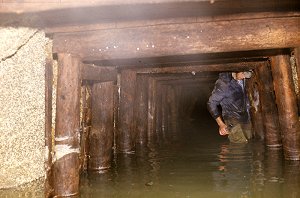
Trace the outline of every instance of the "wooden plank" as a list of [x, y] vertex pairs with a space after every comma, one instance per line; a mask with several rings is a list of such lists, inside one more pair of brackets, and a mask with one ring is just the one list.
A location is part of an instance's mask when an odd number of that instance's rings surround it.
[[53, 176], [51, 168], [52, 162], [52, 155], [53, 151], [52, 140], [53, 142], [52, 133], [52, 102], [53, 80], [53, 62], [51, 57], [50, 59], [49, 53], [46, 59], [45, 72], [45, 149], [45, 156], [47, 156], [45, 160], [45, 169], [46, 173], [45, 186], [45, 197], [50, 197], [53, 192]]
[[262, 114], [262, 107], [261, 96], [259, 92], [259, 81], [257, 73], [257, 68], [253, 73], [252, 77], [248, 80], [247, 85], [247, 91], [249, 98], [251, 108], [250, 109], [250, 114], [252, 125], [254, 138], [257, 140], [263, 141], [265, 138], [265, 133], [264, 122]]
[[55, 143], [53, 162], [52, 169], [53, 167], [54, 187], [54, 197], [60, 197], [77, 195], [79, 192], [79, 169], [80, 163], [79, 159], [80, 147], [79, 141], [80, 121], [80, 73], [79, 68], [80, 62], [77, 58], [73, 57], [69, 54], [58, 54], [58, 76], [57, 89], [56, 108]]
[[114, 135], [114, 131], [113, 113], [114, 111], [113, 106], [114, 102], [113, 99], [114, 95], [113, 82], [106, 82], [102, 83], [94, 83], [92, 90], [92, 123], [91, 132], [89, 136], [89, 156], [88, 170], [98, 171], [109, 168], [111, 166], [112, 154], [113, 141]]
[[103, 67], [91, 65], [83, 64], [81, 66], [81, 79], [84, 80], [90, 80], [102, 82], [112, 81], [116, 81], [117, 79], [117, 69], [114, 67]]
[[264, 124], [265, 130], [265, 143], [268, 147], [273, 148], [279, 148], [283, 145], [282, 144], [279, 121], [278, 112], [275, 101], [275, 99], [273, 81], [271, 70], [268, 64], [262, 64], [261, 66], [257, 68], [258, 80], [258, 85], [259, 92], [262, 111], [262, 116]]
[[[168, 18], [168, 16], [173, 15], [177, 17], [182, 16], [193, 16], [222, 15], [237, 13], [255, 12], [288, 11], [297, 10], [297, 5], [299, 9], [299, 1], [295, 0], [276, 1], [272, 0], [263, 0], [265, 1], [257, 0], [248, 1], [240, 0], [217, 0], [213, 2], [210, 0], [142, 0], [144, 1], [136, 0], [89, 0], [85, 1], [79, 0], [74, 1], [70, 0], [44, 0], [46, 1], [38, 0], [25, 0], [21, 1], [17, 0], [3, 0], [0, 4], [0, 12], [5, 13], [36, 13], [47, 12], [53, 16], [57, 16], [64, 20], [62, 12], [59, 16], [57, 11], [63, 9], [66, 15], [76, 19], [76, 13], [82, 13], [79, 15], [85, 18], [89, 15], [95, 15], [95, 12], [90, 12], [85, 8], [95, 8], [100, 12], [112, 13], [106, 15], [106, 19], [114, 18], [114, 15], [120, 19], [120, 13], [125, 18], [130, 15], [131, 19], [144, 17], [153, 18]], [[75, 8], [77, 12], [73, 12]], [[81, 12], [85, 10], [88, 12]], [[43, 15], [40, 15], [43, 19]], [[110, 11], [105, 11], [105, 9]]]
[[297, 72], [298, 84], [298, 92], [297, 97], [298, 109], [298, 113], [300, 117], [300, 48], [295, 48], [294, 51], [294, 55], [296, 63]]
[[[103, 13], [99, 12], [98, 9], [96, 14], [89, 10], [90, 15], [82, 16], [81, 15], [81, 20], [71, 19], [78, 22], [74, 24], [67, 20], [69, 19], [63, 16], [59, 17], [57, 16], [50, 19], [42, 19], [46, 17], [42, 16], [38, 18], [48, 22], [43, 24], [44, 29], [47, 34], [59, 33], [76, 32], [92, 31], [99, 30], [119, 28], [139, 27], [143, 26], [164, 25], [171, 24], [194, 23], [196, 22], [201, 23], [215, 21], [233, 20], [231, 19], [239, 20], [259, 18], [289, 17], [298, 16], [298, 14], [294, 12], [278, 12], [280, 13], [275, 12], [249, 13], [241, 13], [229, 15], [214, 16], [210, 16], [180, 17], [167, 18], [151, 19], [138, 19], [138, 18], [127, 20], [120, 21], [112, 20], [107, 20]], [[86, 21], [86, 23], [83, 23], [79, 21]], [[54, 25], [56, 24], [65, 24], [63, 25]], [[82, 18], [83, 17], [87, 18], [84, 20]], [[118, 18], [124, 18], [123, 16]], [[66, 14], [65, 12], [61, 14]]]
[[147, 127], [148, 125], [147, 133], [148, 131], [148, 143], [152, 144], [154, 143], [158, 143], [157, 137], [155, 132], [156, 130], [156, 117], [157, 105], [156, 101], [157, 93], [157, 85], [156, 80], [152, 77], [151, 76], [148, 80], [148, 89], [147, 87], [148, 95], [148, 112], [147, 110], [148, 119], [147, 117], [148, 122]]
[[300, 16], [295, 17], [289, 17], [236, 20], [200, 23], [176, 24], [162, 25], [119, 29], [103, 30], [87, 32], [54, 34], [54, 39], [53, 52], [66, 52], [80, 55], [85, 60], [94, 60], [117, 59], [134, 58], [153, 57], [194, 54], [220, 52], [225, 52], [268, 49], [275, 48], [287, 48], [296, 46], [300, 46], [299, 25]]
[[159, 74], [166, 73], [174, 73], [172, 74], [179, 73], [189, 73], [196, 72], [194, 73], [209, 71], [209, 72], [216, 71], [244, 71], [254, 69], [264, 63], [264, 61], [255, 61], [253, 62], [247, 62], [233, 63], [217, 64], [213, 64], [209, 65], [209, 64], [200, 65], [184, 66], [164, 67], [158, 67], [140, 68], [136, 68], [135, 71], [140, 74], [147, 73], [152, 74], [161, 73]]
[[135, 121], [135, 129], [137, 134], [136, 139], [137, 144], [144, 144], [144, 146], [147, 142], [147, 132], [148, 124], [147, 120], [148, 110], [148, 80], [149, 78], [145, 75], [137, 75], [137, 81], [136, 79], [137, 84], [136, 86], [135, 105], [134, 109]]
[[135, 147], [136, 143], [135, 136], [136, 138], [134, 127], [135, 126], [134, 122], [134, 110], [136, 82], [136, 72], [128, 70], [122, 70], [120, 78], [120, 94], [119, 111], [118, 124], [118, 128], [116, 136], [116, 144], [118, 152], [127, 153], [135, 152]]
[[283, 135], [283, 140], [284, 156], [286, 160], [300, 160], [300, 123], [297, 109], [297, 105], [296, 96], [293, 84], [292, 74], [292, 70], [290, 64], [289, 56], [285, 55], [279, 55], [277, 56], [271, 57], [271, 63], [272, 71], [274, 82], [274, 87], [276, 99], [276, 102], [278, 110], [280, 127]]

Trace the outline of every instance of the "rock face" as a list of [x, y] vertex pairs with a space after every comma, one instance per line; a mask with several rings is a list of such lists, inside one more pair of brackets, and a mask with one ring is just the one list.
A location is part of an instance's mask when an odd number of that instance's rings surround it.
[[50, 41], [46, 38], [44, 33], [34, 29], [22, 28], [0, 28], [0, 105], [1, 109], [0, 114], [0, 188], [9, 188], [33, 181], [44, 176], [44, 156], [45, 151], [44, 140], [45, 110], [45, 72], [46, 46]]

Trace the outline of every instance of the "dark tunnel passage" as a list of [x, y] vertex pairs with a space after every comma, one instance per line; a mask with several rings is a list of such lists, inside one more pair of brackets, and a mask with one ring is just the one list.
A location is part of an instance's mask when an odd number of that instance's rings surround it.
[[[204, 60], [198, 65], [194, 63], [190, 65], [179, 61], [180, 57], [173, 57], [174, 63], [168, 65], [168, 61], [159, 66], [149, 64], [142, 68], [130, 67], [120, 67], [118, 71], [117, 90], [113, 96], [119, 100], [112, 105], [117, 105], [118, 109], [114, 112], [115, 126], [114, 147], [112, 151], [112, 161], [109, 169], [94, 169], [97, 171], [91, 171], [92, 167], [82, 175], [81, 195], [89, 197], [202, 197], [229, 197], [258, 197], [263, 194], [267, 197], [283, 197], [287, 190], [299, 195], [300, 176], [299, 171], [293, 177], [291, 171], [300, 168], [298, 163], [284, 161], [283, 149], [277, 147], [277, 137], [274, 130], [272, 137], [268, 136], [276, 117], [263, 118], [258, 116], [258, 111], [269, 112], [271, 108], [276, 108], [273, 95], [264, 94], [274, 90], [269, 58], [251, 58], [251, 53], [241, 53], [240, 56], [247, 55], [246, 58], [228, 58], [232, 55], [238, 55], [238, 53], [230, 54], [221, 54], [219, 58], [215, 55], [209, 59]], [[207, 110], [207, 103], [215, 84], [221, 72], [245, 71], [253, 70], [253, 76], [247, 80], [248, 85], [246, 91], [250, 101], [250, 107], [253, 139], [246, 144], [231, 144], [227, 136], [219, 136], [219, 126]], [[96, 154], [90, 154], [90, 159], [96, 159], [103, 146], [95, 150]], [[100, 99], [96, 97], [93, 99], [94, 83], [91, 87], [92, 101]], [[265, 55], [277, 53], [277, 50], [264, 52]], [[260, 52], [251, 52], [256, 56]], [[91, 122], [93, 128], [93, 115]], [[102, 96], [101, 100], [106, 100]], [[100, 161], [95, 163], [104, 163]]]
[[[227, 137], [223, 137], [218, 134], [218, 126], [207, 110], [207, 101], [219, 72], [211, 73], [180, 75], [179, 80], [173, 74], [170, 79], [161, 75], [152, 75], [164, 86], [168, 86], [168, 90], [181, 90], [169, 93], [163, 89], [166, 96], [170, 95], [178, 99], [176, 117], [169, 116], [166, 124], [162, 124], [162, 129], [154, 130], [153, 139], [143, 144], [137, 144], [135, 153], [114, 153], [112, 165], [110, 169], [82, 174], [82, 182], [80, 190], [82, 197], [144, 197], [148, 198], [189, 197], [205, 198], [259, 197], [263, 194], [266, 197], [280, 198], [292, 191], [296, 194], [300, 194], [299, 187], [300, 173], [292, 171], [299, 168], [299, 163], [288, 163], [283, 160], [282, 150], [267, 150], [262, 142], [256, 141], [241, 145], [229, 143]], [[195, 83], [194, 78], [198, 75], [201, 80]], [[167, 103], [161, 108], [169, 108]], [[169, 114], [174, 113], [170, 108]], [[207, 79], [210, 74], [211, 78]]]

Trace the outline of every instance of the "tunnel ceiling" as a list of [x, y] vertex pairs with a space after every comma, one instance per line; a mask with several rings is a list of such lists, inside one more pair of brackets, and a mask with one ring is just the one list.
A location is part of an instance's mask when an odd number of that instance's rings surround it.
[[[79, 56], [84, 63], [101, 66], [144, 67], [164, 67], [228, 63], [242, 63], [254, 61], [265, 61], [268, 56], [276, 54], [289, 53], [285, 48], [291, 47], [295, 42], [300, 42], [297, 35], [299, 22], [300, 1], [296, 0], [275, 1], [271, 0], [255, 0], [251, 1], [235, 0], [150, 0], [141, 1], [135, 0], [109, 0], [79, 1], [57, 0], [46, 2], [39, 0], [22, 1], [4, 0], [0, 2], [0, 26], [26, 26], [44, 29], [48, 36], [54, 39], [53, 53], [71, 53]], [[278, 35], [277, 30], [279, 26], [290, 35], [285, 36], [291, 39], [275, 39]], [[244, 41], [239, 44], [234, 41], [234, 37]]]

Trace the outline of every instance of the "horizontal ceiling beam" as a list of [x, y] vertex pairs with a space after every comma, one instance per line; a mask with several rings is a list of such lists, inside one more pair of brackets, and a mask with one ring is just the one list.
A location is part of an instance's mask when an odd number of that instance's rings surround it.
[[250, 62], [230, 63], [222, 64], [202, 65], [184, 66], [164, 67], [154, 67], [140, 68], [132, 69], [135, 71], [140, 74], [150, 74], [169, 73], [179, 73], [206, 72], [206, 71], [210, 72], [217, 71], [215, 72], [228, 71], [244, 71], [257, 68], [257, 67], [262, 65], [265, 64], [265, 61], [258, 61], [256, 62]]
[[90, 80], [102, 82], [112, 81], [116, 81], [117, 79], [117, 69], [113, 67], [100, 67], [91, 65], [83, 64], [81, 66], [81, 79], [84, 80]]
[[218, 21], [214, 21], [202, 23], [200, 22], [181, 24], [169, 24], [139, 27], [91, 31], [87, 32], [63, 33], [54, 35], [53, 50], [54, 53], [69, 53], [78, 55], [84, 60], [106, 60], [115, 59], [138, 58], [169, 56], [208, 53], [258, 50], [295, 47], [300, 46], [300, 28], [299, 30], [300, 12], [298, 16], [235, 20]]
[[[214, 72], [237, 71], [244, 71], [257, 68], [257, 67], [265, 64], [265, 61], [257, 61], [255, 62], [248, 62], [232, 63], [209, 65], [203, 65], [185, 66], [163, 67], [155, 67], [139, 68], [135, 68], [129, 69], [137, 74], [142, 75], [149, 75], [155, 77], [160, 77], [158, 75], [172, 76], [172, 78], [181, 78], [185, 76], [188, 77], [195, 78], [200, 77], [204, 79], [210, 78], [216, 74], [209, 73], [201, 73], [204, 72]], [[117, 79], [118, 69], [115, 67], [104, 67], [86, 64], [81, 64], [81, 79], [86, 80], [90, 80], [103, 82], [110, 81], [116, 81]], [[179, 77], [178, 74], [183, 74]], [[191, 75], [185, 75], [189, 73]]]
[[[144, 1], [138, 0], [83, 0], [45, 0], [21, 0], [23, 1], [17, 0], [2, 0], [0, 3], [0, 11], [8, 13], [9, 12], [21, 13], [32, 12], [37, 12], [53, 10], [60, 9], [77, 8], [84, 7], [107, 6], [118, 5], [125, 5], [146, 4], [169, 3], [173, 3], [175, 2], [179, 3], [190, 2], [211, 2], [211, 0], [142, 0]], [[220, 1], [216, 0], [214, 1]]]

